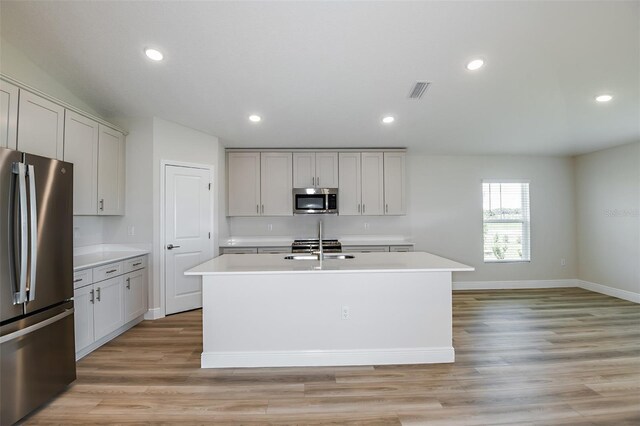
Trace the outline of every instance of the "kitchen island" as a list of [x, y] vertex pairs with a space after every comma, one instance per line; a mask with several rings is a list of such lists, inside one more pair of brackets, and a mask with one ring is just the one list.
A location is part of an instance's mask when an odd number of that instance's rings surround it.
[[452, 271], [474, 271], [472, 267], [425, 252], [402, 253], [358, 253], [351, 259], [299, 260], [286, 259], [283, 254], [227, 254], [208, 261], [187, 271], [186, 275], [201, 275], [203, 279], [203, 351], [200, 364], [204, 368], [361, 365], [430, 363], [454, 362], [454, 350], [452, 343]]

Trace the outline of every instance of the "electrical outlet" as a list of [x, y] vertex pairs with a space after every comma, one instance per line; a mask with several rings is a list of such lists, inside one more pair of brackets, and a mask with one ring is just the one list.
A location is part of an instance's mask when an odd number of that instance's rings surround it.
[[130, 236], [134, 236], [135, 234], [135, 226], [133, 225], [129, 225], [127, 231], [128, 235]]
[[565, 258], [561, 258], [560, 260], [560, 264], [562, 267], [566, 266], [566, 260]]
[[370, 223], [364, 223], [364, 226], [365, 230], [368, 230], [370, 225], [368, 224]]
[[269, 224], [267, 225], [268, 231], [272, 231], [273, 229], [273, 225], [271, 224]]
[[349, 306], [344, 305], [341, 309], [341, 316], [342, 320], [349, 320], [350, 318], [350, 310]]

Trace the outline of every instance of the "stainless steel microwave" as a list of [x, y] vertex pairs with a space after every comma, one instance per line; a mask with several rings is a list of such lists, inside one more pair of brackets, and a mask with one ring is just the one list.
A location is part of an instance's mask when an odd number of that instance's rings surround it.
[[337, 197], [338, 193], [338, 188], [293, 188], [293, 201], [294, 205], [293, 210], [293, 214], [338, 214], [338, 201]]

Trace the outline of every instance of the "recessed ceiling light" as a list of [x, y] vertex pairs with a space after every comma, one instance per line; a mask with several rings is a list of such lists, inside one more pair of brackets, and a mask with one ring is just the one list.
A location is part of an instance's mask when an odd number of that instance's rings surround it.
[[607, 94], [601, 94], [603, 95], [596, 96], [595, 100], [598, 102], [608, 102], [612, 100], [613, 98], [611, 95]]
[[155, 49], [150, 48], [146, 48], [144, 52], [148, 58], [154, 61], [159, 61], [163, 60], [163, 54], [159, 51]]
[[386, 116], [382, 118], [382, 123], [386, 124], [390, 124], [394, 122], [395, 120], [396, 119], [392, 116]]
[[249, 120], [252, 122], [260, 122], [261, 120], [261, 116], [253, 114], [255, 115], [249, 115]]
[[477, 70], [483, 66], [484, 65], [484, 61], [481, 59], [474, 59], [467, 64], [466, 68], [471, 71]]

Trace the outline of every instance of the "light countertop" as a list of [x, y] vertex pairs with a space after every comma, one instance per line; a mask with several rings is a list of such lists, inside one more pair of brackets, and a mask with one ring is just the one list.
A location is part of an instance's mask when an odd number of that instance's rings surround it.
[[74, 271], [101, 266], [105, 264], [116, 262], [131, 258], [149, 254], [149, 250], [135, 247], [116, 245], [98, 245], [85, 247], [74, 250]]
[[425, 252], [385, 252], [381, 253], [357, 253], [353, 259], [338, 260], [334, 259], [321, 261], [315, 260], [285, 260], [285, 254], [226, 254], [210, 260], [187, 271], [186, 275], [258, 274], [305, 273], [347, 273], [370, 272], [445, 272], [474, 271], [473, 267], [463, 264]]
[[[293, 237], [231, 237], [220, 241], [219, 246], [222, 247], [282, 247], [291, 246], [295, 238]], [[336, 238], [341, 242], [343, 246], [389, 245], [408, 245], [412, 246], [415, 244], [403, 236], [384, 235], [372, 236], [364, 236], [352, 235], [350, 236], [341, 236]], [[335, 239], [335, 236], [327, 235], [324, 239]]]

